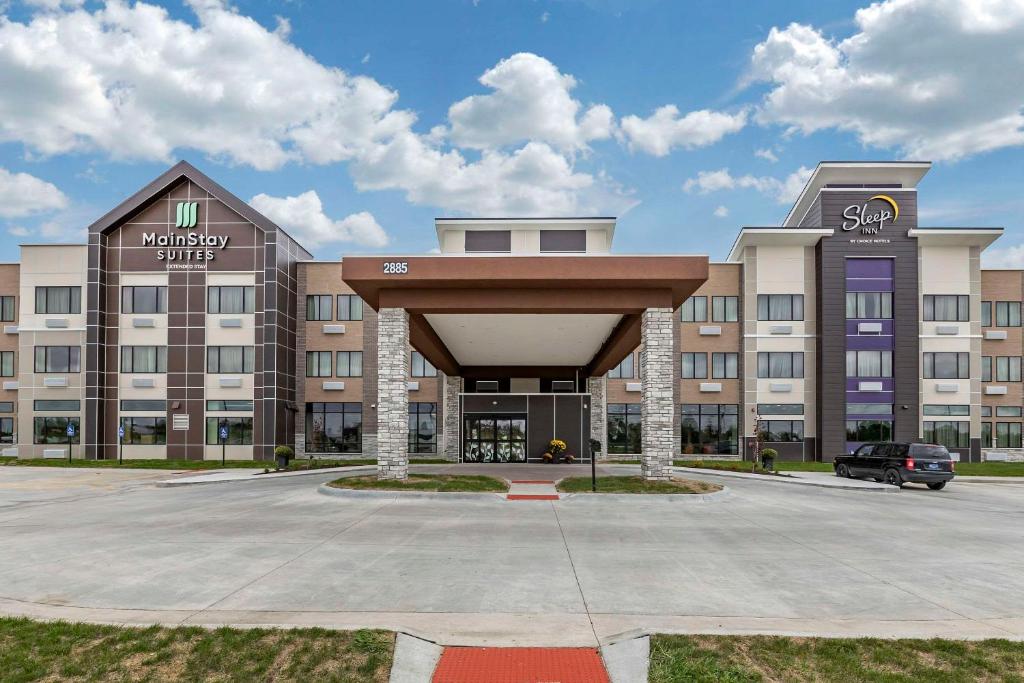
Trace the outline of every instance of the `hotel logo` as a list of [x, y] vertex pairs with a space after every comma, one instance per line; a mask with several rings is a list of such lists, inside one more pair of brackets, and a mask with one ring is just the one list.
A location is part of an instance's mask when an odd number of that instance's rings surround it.
[[[848, 219], [841, 224], [844, 231], [850, 231], [859, 227], [862, 234], [877, 234], [882, 230], [886, 222], [893, 222], [899, 218], [899, 208], [897, 202], [889, 195], [879, 194], [871, 197], [862, 205], [851, 205], [845, 208], [842, 214], [843, 218]], [[877, 200], [889, 205], [869, 214], [869, 203]]]
[[198, 202], [178, 202], [176, 208], [176, 220], [175, 227], [190, 229], [195, 227], [197, 223], [197, 214]]

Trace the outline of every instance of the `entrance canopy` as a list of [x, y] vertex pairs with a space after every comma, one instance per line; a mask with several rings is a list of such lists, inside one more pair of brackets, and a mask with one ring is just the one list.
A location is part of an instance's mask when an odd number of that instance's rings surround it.
[[443, 255], [402, 257], [382, 256], [345, 257], [342, 279], [373, 308], [403, 308], [410, 314], [410, 343], [437, 368], [450, 375], [472, 375], [476, 367], [501, 367], [511, 375], [535, 376], [538, 366], [580, 367], [590, 376], [605, 374], [641, 343], [641, 313], [648, 308], [678, 308], [708, 277], [708, 258], [703, 256], [622, 256], [600, 255], [572, 256], [480, 256]]

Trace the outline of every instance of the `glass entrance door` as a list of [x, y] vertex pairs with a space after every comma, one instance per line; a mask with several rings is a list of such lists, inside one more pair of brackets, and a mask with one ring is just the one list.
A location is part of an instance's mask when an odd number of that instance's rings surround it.
[[526, 415], [474, 415], [464, 417], [464, 429], [463, 462], [512, 463], [526, 462]]

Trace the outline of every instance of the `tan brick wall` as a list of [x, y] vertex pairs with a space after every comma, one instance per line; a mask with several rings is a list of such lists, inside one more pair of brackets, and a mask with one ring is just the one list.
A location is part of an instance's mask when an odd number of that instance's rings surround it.
[[[1, 326], [18, 326], [19, 309], [20, 303], [16, 298], [20, 296], [19, 287], [19, 264], [0, 264], [0, 296], [11, 296], [15, 297], [14, 321], [0, 321]], [[19, 337], [17, 333], [8, 334], [0, 327], [0, 352], [15, 352], [14, 365], [14, 376], [0, 377], [0, 382], [6, 381], [10, 382], [18, 380], [18, 369]], [[0, 401], [12, 403], [15, 413], [0, 413], [3, 418], [10, 417], [14, 418], [15, 437], [17, 435], [17, 424], [16, 413], [18, 405], [18, 390], [3, 390], [0, 383]], [[0, 444], [0, 449], [7, 447], [13, 447], [14, 444]], [[31, 440], [31, 433], [22, 437]]]
[[[981, 275], [981, 301], [986, 302], [993, 302], [993, 325], [995, 321], [994, 301], [1024, 301], [1024, 271], [1016, 270], [982, 270]], [[993, 416], [980, 418], [982, 422], [1020, 422], [1021, 418], [998, 418], [994, 416], [996, 406], [1010, 406], [1019, 407], [1024, 405], [1024, 382], [998, 382], [982, 382], [981, 405], [992, 407]], [[993, 381], [995, 376], [995, 358], [1001, 356], [1024, 356], [1024, 327], [993, 327], [982, 328], [982, 335], [987, 330], [998, 330], [1007, 332], [1007, 340], [981, 340], [981, 355], [993, 357]], [[1007, 395], [985, 395], [985, 386], [1007, 386]], [[988, 448], [991, 444], [982, 444], [982, 448]]]

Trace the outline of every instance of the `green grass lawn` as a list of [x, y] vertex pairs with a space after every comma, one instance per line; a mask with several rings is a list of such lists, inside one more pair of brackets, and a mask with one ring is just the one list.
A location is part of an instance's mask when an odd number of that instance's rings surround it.
[[770, 475], [773, 473], [758, 466], [753, 468], [750, 462], [736, 461], [713, 461], [691, 460], [674, 460], [673, 465], [677, 467], [686, 467], [747, 473], [753, 473]]
[[[670, 481], [645, 481], [641, 476], [605, 476], [597, 478], [597, 493], [663, 494], [683, 494], [706, 493], [722, 490], [720, 486], [708, 483], [683, 479], [674, 479]], [[592, 493], [592, 481], [590, 477], [570, 477], [558, 482], [557, 489], [562, 492], [571, 493]]]
[[970, 641], [794, 638], [759, 636], [692, 636], [658, 635], [651, 638], [650, 683], [716, 683], [722, 681], [733, 683], [768, 681], [874, 681], [890, 683], [918, 681], [930, 683], [988, 681], [1024, 681], [1024, 643], [1001, 640]]
[[504, 481], [487, 476], [465, 475], [440, 475], [410, 474], [407, 480], [378, 480], [375, 476], [353, 477], [343, 478], [332, 481], [327, 485], [338, 488], [373, 490], [431, 491], [438, 492], [508, 492], [508, 484]]
[[364, 630], [350, 632], [319, 629], [204, 629], [192, 627], [123, 627], [0, 618], [0, 678], [6, 683], [27, 683], [31, 681], [217, 681], [247, 683], [251, 681], [334, 681], [383, 683], [388, 680], [394, 648], [394, 636], [391, 632]]
[[[155, 459], [130, 459], [121, 464], [116, 460], [96, 460], [74, 459], [70, 462], [66, 459], [49, 458], [45, 459], [21, 459], [14, 457], [0, 457], [0, 466], [24, 466], [108, 468], [180, 470], [204, 470], [228, 468], [273, 469], [275, 465], [274, 461], [227, 460], [223, 466], [220, 460], [177, 460]], [[376, 464], [376, 459], [324, 460], [311, 461], [305, 460], [291, 460], [288, 471], [308, 469], [311, 465], [316, 468], [358, 466]], [[432, 458], [410, 458], [410, 464], [451, 464], [447, 460]]]

